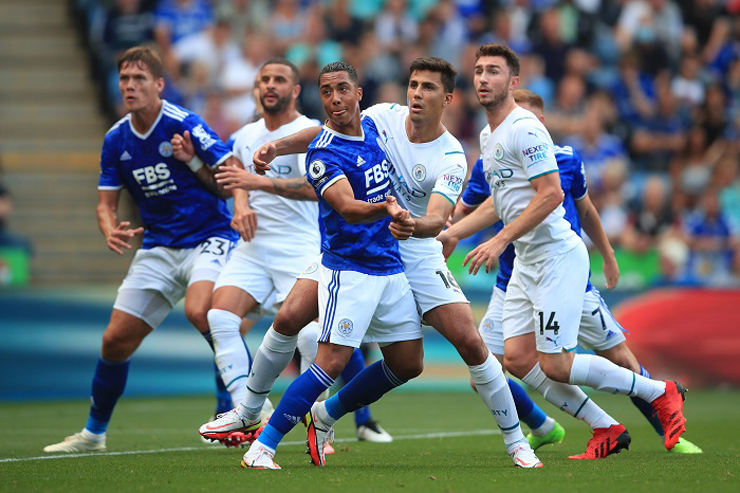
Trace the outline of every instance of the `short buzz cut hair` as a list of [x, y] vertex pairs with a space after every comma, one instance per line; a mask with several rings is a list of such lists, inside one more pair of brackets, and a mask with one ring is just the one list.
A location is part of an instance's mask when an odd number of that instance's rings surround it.
[[264, 68], [269, 65], [283, 65], [289, 67], [291, 71], [295, 84], [299, 84], [300, 80], [300, 75], [298, 67], [293, 63], [284, 58], [276, 57], [268, 60], [261, 65], [260, 71]]
[[451, 93], [454, 91], [457, 72], [453, 67], [451, 63], [444, 59], [439, 57], [425, 56], [427, 57], [419, 57], [412, 61], [409, 70], [410, 75], [417, 71], [428, 71], [440, 74], [441, 80], [446, 93]]
[[526, 89], [517, 89], [513, 91], [513, 95], [515, 102], [520, 103], [524, 103], [536, 108], [543, 112], [544, 112], [544, 102], [541, 96], [533, 91]]
[[482, 57], [486, 56], [493, 57], [498, 56], [504, 58], [512, 76], [519, 76], [520, 70], [520, 63], [519, 58], [513, 50], [506, 45], [498, 43], [489, 43], [480, 46], [476, 52], [476, 61]]
[[323, 67], [320, 72], [318, 78], [319, 86], [320, 84], [321, 76], [328, 73], [339, 72], [347, 72], [350, 79], [355, 85], [359, 87], [359, 78], [357, 73], [354, 67], [350, 64], [346, 62], [342, 61], [337, 61], [328, 64]]
[[145, 65], [154, 78], [157, 79], [163, 77], [163, 66], [162, 61], [158, 53], [153, 49], [147, 46], [138, 46], [126, 50], [118, 59], [117, 69], [120, 71], [124, 64], [132, 63]]

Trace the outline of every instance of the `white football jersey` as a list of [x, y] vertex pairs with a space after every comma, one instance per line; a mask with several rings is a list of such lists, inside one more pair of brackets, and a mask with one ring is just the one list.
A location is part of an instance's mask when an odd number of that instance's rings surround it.
[[[533, 113], [517, 106], [493, 132], [486, 126], [480, 136], [485, 176], [491, 188], [496, 211], [506, 225], [519, 217], [537, 193], [530, 181], [540, 176], [559, 171], [554, 154], [554, 145], [548, 131]], [[520, 262], [527, 264], [534, 263], [565, 252], [575, 247], [581, 239], [572, 231], [570, 224], [564, 219], [564, 209], [561, 204], [556, 209], [530, 231], [514, 242], [517, 256]]]
[[[313, 201], [302, 201], [287, 198], [259, 190], [249, 191], [249, 205], [257, 213], [257, 229], [252, 243], [283, 241], [289, 236], [292, 242], [308, 242], [315, 245], [320, 245], [320, 234], [318, 224], [318, 203]], [[268, 130], [263, 119], [247, 125], [236, 132], [233, 152], [242, 162], [246, 170], [255, 173], [253, 154], [262, 145], [292, 134], [306, 128], [319, 125], [314, 121], [303, 115], [273, 131]], [[277, 157], [271, 164], [271, 170], [266, 172], [266, 176], [279, 179], [304, 178], [306, 173], [305, 154], [295, 154]]]
[[394, 193], [401, 207], [409, 210], [412, 217], [422, 217], [426, 215], [429, 199], [433, 193], [441, 194], [455, 204], [461, 192], [467, 171], [467, 163], [463, 149], [458, 140], [447, 131], [433, 141], [419, 144], [409, 142], [406, 130], [406, 118], [409, 113], [408, 107], [397, 104], [381, 103], [369, 108], [362, 113], [375, 122], [379, 135], [379, 143], [387, 155], [391, 163], [389, 174]]

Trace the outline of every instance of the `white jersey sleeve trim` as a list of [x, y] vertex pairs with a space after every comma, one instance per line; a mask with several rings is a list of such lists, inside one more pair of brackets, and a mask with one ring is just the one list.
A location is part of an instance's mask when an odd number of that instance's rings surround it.
[[324, 185], [322, 187], [320, 191], [321, 195], [323, 196], [326, 190], [331, 186], [340, 180], [344, 179], [348, 179], [347, 178], [344, 174], [337, 176], [330, 180]]
[[233, 152], [230, 151], [219, 159], [216, 163], [210, 166], [212, 169], [220, 165], [228, 159], [234, 155]]
[[107, 191], [118, 191], [123, 189], [124, 188], [123, 185], [117, 186], [104, 186], [100, 185], [102, 186], [98, 186], [98, 190]]

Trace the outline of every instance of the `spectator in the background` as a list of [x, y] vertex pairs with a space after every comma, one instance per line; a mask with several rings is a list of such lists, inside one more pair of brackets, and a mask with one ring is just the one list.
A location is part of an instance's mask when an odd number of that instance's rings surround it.
[[707, 140], [710, 145], [719, 139], [723, 139], [728, 128], [729, 124], [727, 97], [723, 88], [720, 84], [711, 84], [707, 89], [705, 100], [698, 118], [705, 131], [707, 136]]
[[612, 244], [619, 244], [627, 228], [628, 218], [624, 191], [628, 168], [625, 161], [613, 160], [606, 165], [602, 172], [601, 179], [601, 189], [596, 193], [591, 194], [593, 201], [599, 212], [604, 231]]
[[580, 76], [569, 74], [562, 78], [558, 87], [555, 101], [548, 113], [548, 128], [552, 134], [553, 138], [556, 142], [564, 140], [569, 135], [579, 133], [583, 125], [583, 119], [586, 108], [586, 85], [584, 80]]
[[632, 154], [635, 172], [658, 172], [667, 173], [674, 155], [682, 149], [685, 137], [683, 123], [678, 113], [678, 107], [676, 100], [667, 83], [659, 83], [657, 87], [657, 95], [656, 110], [653, 116], [638, 123], [630, 142], [630, 150]]
[[555, 86], [552, 81], [544, 75], [544, 62], [540, 56], [536, 54], [528, 54], [520, 57], [520, 63], [521, 67], [520, 76], [520, 87], [529, 89], [542, 97], [544, 103], [548, 108], [553, 103], [555, 92]]
[[21, 235], [11, 232], [8, 228], [8, 223], [13, 212], [13, 203], [12, 198], [7, 188], [0, 182], [0, 248], [18, 248], [23, 250], [30, 255], [32, 250], [30, 241]]
[[432, 12], [436, 16], [438, 23], [438, 30], [436, 38], [433, 44], [431, 54], [447, 60], [455, 66], [459, 66], [459, 60], [460, 54], [468, 38], [468, 34], [467, 23], [460, 13], [454, 0], [441, 0], [439, 4]]
[[654, 114], [655, 89], [652, 77], [642, 71], [638, 54], [633, 51], [628, 51], [621, 56], [618, 66], [618, 78], [611, 90], [620, 118], [625, 126], [631, 126], [642, 120], [650, 118]]
[[275, 51], [279, 54], [283, 54], [285, 50], [293, 44], [303, 40], [306, 34], [308, 18], [306, 9], [302, 8], [298, 0], [277, 0], [274, 2], [272, 14], [269, 21], [269, 30], [272, 34], [274, 38]]
[[670, 170], [673, 192], [673, 209], [677, 211], [683, 210], [688, 206], [694, 205], [698, 196], [702, 193], [709, 183], [714, 165], [719, 159], [721, 150], [716, 146], [708, 146], [705, 130], [700, 126], [694, 126], [688, 132], [684, 147], [671, 162]]
[[271, 57], [271, 49], [269, 37], [263, 33], [247, 34], [242, 43], [240, 56], [227, 65], [220, 83], [224, 97], [224, 116], [236, 130], [252, 120], [256, 111], [256, 101], [253, 95], [254, 83], [262, 63]]
[[404, 0], [387, 0], [382, 11], [375, 21], [375, 38], [383, 50], [399, 55], [405, 44], [411, 44], [416, 41], [418, 34], [418, 27], [417, 23], [407, 10], [407, 2]]
[[364, 29], [364, 24], [358, 19], [352, 16], [349, 7], [349, 0], [332, 0], [331, 4], [326, 10], [324, 18], [327, 33], [330, 39], [341, 44], [349, 44], [355, 46], [359, 44], [359, 41]]
[[154, 36], [166, 67], [172, 75], [177, 75], [177, 62], [172, 51], [173, 46], [185, 37], [199, 33], [208, 28], [213, 21], [213, 13], [210, 3], [206, 0], [159, 0], [155, 12], [155, 25]]
[[174, 57], [177, 63], [177, 72], [180, 76], [181, 86], [188, 98], [187, 105], [195, 111], [203, 112], [203, 98], [205, 92], [222, 90], [220, 85], [227, 67], [240, 58], [240, 50], [238, 45], [232, 40], [230, 23], [224, 19], [220, 19], [215, 24], [200, 32], [182, 38], [173, 48]]
[[600, 105], [590, 104], [582, 117], [578, 133], [564, 140], [566, 144], [572, 146], [581, 156], [588, 167], [589, 188], [593, 190], [595, 196], [603, 189], [603, 175], [608, 166], [615, 162], [619, 162], [624, 166], [627, 161], [626, 151], [621, 140], [616, 136], [608, 133], [605, 128], [604, 115]]
[[265, 29], [270, 18], [271, 6], [269, 0], [218, 0], [218, 4], [216, 10], [216, 17], [230, 20], [232, 35], [235, 42], [241, 43], [249, 33], [257, 32]]
[[343, 59], [343, 52], [341, 44], [326, 36], [326, 32], [324, 19], [321, 13], [318, 9], [313, 9], [307, 13], [305, 35], [303, 39], [292, 44], [285, 52], [285, 58], [299, 67], [303, 65], [309, 60], [315, 60], [318, 65], [322, 67], [332, 62]]
[[541, 56], [545, 62], [545, 75], [556, 84], [560, 82], [561, 78], [565, 75], [565, 63], [568, 51], [573, 47], [562, 38], [560, 14], [557, 9], [548, 9], [542, 13], [539, 19], [539, 30], [536, 31], [538, 38], [533, 47], [533, 51]]
[[698, 282], [709, 285], [726, 285], [733, 282], [733, 277], [740, 273], [736, 268], [738, 264], [736, 257], [740, 252], [740, 238], [730, 222], [721, 210], [716, 189], [709, 188], [702, 196], [699, 209], [689, 216], [686, 222], [685, 232], [690, 251], [687, 269], [687, 275]]
[[616, 41], [625, 50], [636, 43], [649, 44], [655, 43], [663, 46], [671, 57], [677, 57], [683, 31], [683, 25], [680, 11], [674, 2], [670, 0], [632, 0], [625, 4], [620, 15], [616, 31]]
[[700, 105], [704, 100], [705, 93], [704, 84], [700, 76], [700, 60], [696, 55], [688, 54], [681, 57], [679, 72], [673, 79], [671, 83], [671, 88], [673, 93], [681, 104], [685, 104], [692, 107]]
[[675, 236], [677, 232], [677, 226], [675, 218], [668, 203], [666, 189], [663, 179], [658, 176], [651, 176], [646, 183], [642, 195], [640, 203], [636, 204], [631, 212], [629, 221], [621, 240], [622, 246], [628, 250], [640, 254], [645, 253], [654, 248], [662, 238], [669, 236]]

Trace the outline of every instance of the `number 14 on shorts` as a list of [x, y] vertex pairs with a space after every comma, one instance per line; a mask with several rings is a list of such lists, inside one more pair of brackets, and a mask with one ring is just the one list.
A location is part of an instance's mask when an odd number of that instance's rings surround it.
[[541, 335], [545, 335], [545, 330], [552, 330], [555, 336], [557, 336], [560, 328], [559, 323], [555, 320], [556, 312], [550, 312], [546, 324], [545, 319], [546, 314], [542, 311], [538, 311], [539, 330]]

